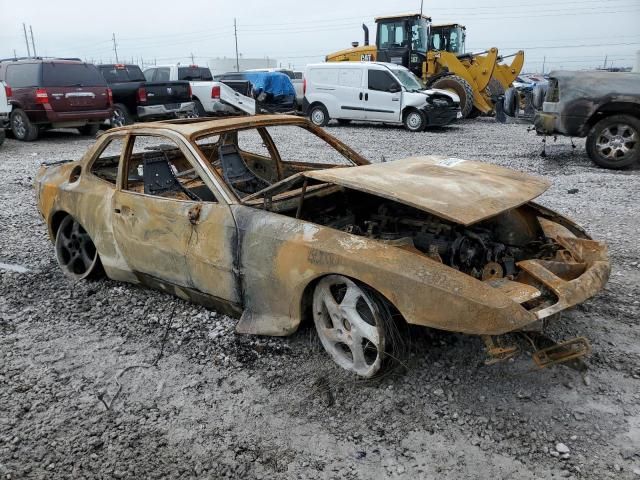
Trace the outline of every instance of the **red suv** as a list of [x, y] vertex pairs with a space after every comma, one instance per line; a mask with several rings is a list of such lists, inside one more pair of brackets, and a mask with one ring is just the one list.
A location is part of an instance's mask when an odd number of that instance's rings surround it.
[[40, 130], [54, 128], [76, 128], [84, 135], [96, 135], [99, 125], [111, 116], [112, 98], [110, 89], [95, 65], [73, 60], [52, 59], [4, 60], [0, 64], [0, 80], [4, 80], [11, 94], [9, 101], [13, 107], [10, 119], [10, 127], [17, 140], [32, 141], [36, 139]]

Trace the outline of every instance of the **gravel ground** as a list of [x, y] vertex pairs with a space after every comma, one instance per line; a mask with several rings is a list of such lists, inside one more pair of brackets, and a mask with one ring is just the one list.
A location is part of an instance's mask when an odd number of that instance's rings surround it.
[[0, 149], [0, 263], [24, 266], [27, 272], [0, 268], [0, 478], [171, 478], [461, 478], [640, 478], [640, 336], [638, 330], [640, 283], [637, 200], [640, 196], [640, 170], [617, 172], [598, 169], [586, 158], [583, 140], [573, 149], [567, 138], [548, 145], [546, 158], [540, 158], [541, 141], [523, 125], [499, 125], [483, 118], [436, 132], [412, 134], [398, 128], [360, 125], [327, 129], [374, 161], [424, 154], [440, 154], [486, 161], [542, 175], [555, 181], [540, 202], [571, 217], [610, 246], [614, 274], [602, 294], [566, 314], [554, 328], [558, 336], [585, 335], [594, 346], [586, 378], [563, 366], [536, 372], [525, 355], [502, 365], [485, 366], [482, 342], [476, 337], [439, 333], [416, 336], [407, 372], [372, 382], [360, 382], [331, 363], [308, 326], [289, 338], [261, 338], [235, 335], [233, 319], [161, 293], [105, 280], [73, 284], [61, 274], [34, 203], [32, 180], [40, 162], [79, 157], [93, 141], [69, 132], [50, 132], [32, 144], [8, 139]]

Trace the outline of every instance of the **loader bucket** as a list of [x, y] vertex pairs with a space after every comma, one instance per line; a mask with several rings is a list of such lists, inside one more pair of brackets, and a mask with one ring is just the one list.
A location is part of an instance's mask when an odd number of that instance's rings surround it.
[[510, 65], [502, 63], [498, 63], [495, 68], [492, 77], [499, 81], [502, 86], [505, 90], [510, 87], [513, 82], [521, 72], [524, 62], [524, 51], [518, 51], [514, 56]]
[[497, 48], [492, 48], [484, 54], [471, 55], [468, 57], [462, 57], [462, 62], [469, 71], [474, 80], [475, 86], [479, 91], [483, 91], [487, 87], [492, 76], [497, 62], [498, 51]]

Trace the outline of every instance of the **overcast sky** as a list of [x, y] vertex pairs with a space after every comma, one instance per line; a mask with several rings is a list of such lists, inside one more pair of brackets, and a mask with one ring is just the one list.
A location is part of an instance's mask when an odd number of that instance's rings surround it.
[[[295, 0], [246, 0], [224, 1], [189, 0], [172, 1], [132, 0], [109, 0], [102, 2], [90, 0], [0, 0], [0, 57], [27, 55], [21, 23], [33, 26], [37, 54], [45, 56], [74, 56], [96, 61], [115, 61], [111, 34], [115, 33], [120, 59], [161, 63], [190, 62], [191, 53], [200, 64], [213, 57], [233, 57], [235, 53], [233, 22], [237, 18], [239, 51], [244, 57], [275, 57], [284, 65], [300, 68], [309, 63], [322, 60], [325, 54], [350, 46], [352, 40], [362, 41], [361, 22], [368, 24], [375, 39], [374, 16], [420, 11], [420, 0], [326, 0], [310, 2]], [[640, 50], [640, 0], [544, 0], [523, 2], [495, 0], [424, 0], [424, 13], [432, 17], [434, 23], [459, 22], [467, 26], [467, 50], [479, 52], [495, 45], [505, 55], [524, 48], [526, 55], [525, 71], [540, 71], [546, 56], [546, 68], [578, 69], [602, 66], [606, 55], [610, 66], [632, 65], [636, 51]]]

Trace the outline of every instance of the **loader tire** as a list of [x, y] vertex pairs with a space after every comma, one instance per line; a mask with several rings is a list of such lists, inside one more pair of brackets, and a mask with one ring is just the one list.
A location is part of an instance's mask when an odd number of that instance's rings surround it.
[[452, 91], [458, 95], [460, 99], [460, 107], [463, 118], [467, 118], [472, 111], [474, 100], [474, 93], [472, 87], [466, 80], [459, 76], [455, 75], [448, 75], [437, 80], [429, 86], [432, 88], [442, 89]]
[[493, 78], [489, 82], [486, 88], [486, 92], [491, 99], [493, 103], [501, 96], [505, 94], [505, 90], [501, 83], [497, 79]]

